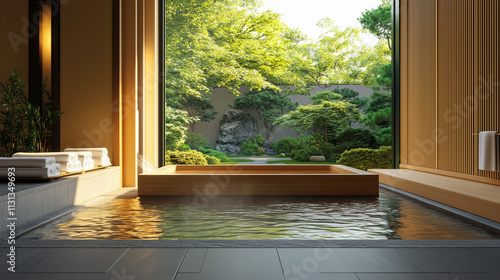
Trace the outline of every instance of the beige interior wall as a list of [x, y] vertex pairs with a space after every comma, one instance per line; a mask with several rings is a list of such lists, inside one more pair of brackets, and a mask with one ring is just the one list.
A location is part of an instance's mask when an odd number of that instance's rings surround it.
[[[14, 1], [3, 1], [0, 5], [0, 81], [4, 82], [8, 78], [7, 73], [11, 72], [15, 69], [23, 70], [23, 77], [27, 84], [28, 81], [28, 40], [31, 33], [36, 31], [28, 28], [28, 0], [18, 0]], [[28, 92], [26, 88], [26, 93]]]
[[[209, 123], [205, 122], [198, 122], [195, 126], [194, 132], [199, 133], [209, 140], [211, 148], [215, 148], [217, 136], [219, 132], [220, 122], [224, 113], [231, 109], [228, 105], [233, 105], [236, 98], [236, 96], [230, 93], [226, 89], [221, 88], [212, 90], [212, 99], [211, 99], [216, 111], [218, 112], [215, 119]], [[274, 141], [287, 137], [296, 137], [297, 133], [292, 129], [277, 128], [273, 137]], [[369, 97], [373, 91], [372, 89], [361, 85], [340, 85], [339, 88], [350, 88], [359, 92], [361, 97]], [[289, 97], [293, 102], [297, 102], [301, 105], [307, 105], [312, 103], [309, 96], [299, 95], [293, 95]], [[266, 131], [263, 122], [259, 120], [256, 112], [251, 111], [250, 114], [257, 120], [258, 134], [265, 137]], [[317, 86], [311, 90], [311, 95], [327, 90], [333, 90], [337, 86], [333, 86], [325, 89]], [[244, 93], [248, 91], [248, 88], [241, 87], [240, 93]]]
[[499, 67], [500, 57], [498, 53], [500, 41], [499, 23], [500, 1], [478, 0], [402, 0], [401, 24], [402, 36], [401, 47], [401, 166], [407, 168], [419, 168], [425, 171], [478, 180], [499, 180], [500, 172], [488, 172], [478, 170], [478, 137], [475, 133], [488, 130], [500, 131], [500, 105], [499, 88], [500, 74]]
[[113, 124], [112, 119], [112, 45], [112, 0], [72, 0], [61, 6], [61, 108], [66, 113], [61, 116], [61, 149], [68, 147], [107, 147], [111, 157], [113, 152], [112, 141]]

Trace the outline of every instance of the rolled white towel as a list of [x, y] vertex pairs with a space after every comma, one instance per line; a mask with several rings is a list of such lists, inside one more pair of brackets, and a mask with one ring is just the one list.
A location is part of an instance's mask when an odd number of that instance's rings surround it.
[[92, 153], [93, 160], [94, 159], [103, 157], [107, 157], [108, 156], [108, 152], [107, 148], [67, 148], [63, 151], [68, 152], [85, 152], [87, 151]]
[[82, 166], [82, 162], [78, 161], [73, 161], [75, 162], [70, 162], [60, 163], [60, 170], [63, 172], [76, 172], [81, 171], [83, 170]]
[[[41, 178], [54, 177], [59, 175], [60, 173], [59, 165], [58, 164], [54, 164], [46, 167], [36, 168], [15, 168], [15, 171], [13, 172], [17, 178]], [[7, 177], [8, 175], [8, 168], [0, 168], [0, 177]]]
[[56, 163], [56, 161], [54, 157], [28, 157], [18, 158], [4, 157], [0, 157], [0, 167], [22, 167], [35, 168], [46, 167], [48, 166]]
[[83, 162], [83, 169], [86, 170], [93, 169], [94, 167], [94, 160], [92, 159], [85, 159]]
[[88, 159], [92, 159], [92, 156], [93, 158], [92, 152], [77, 152], [78, 156], [78, 160], [82, 161], [83, 163], [83, 161]]
[[108, 157], [102, 157], [98, 158], [95, 158], [94, 161], [96, 166], [107, 166], [111, 165], [110, 158]]
[[75, 152], [53, 152], [51, 153], [16, 153], [11, 157], [17, 157], [15, 158], [22, 157], [54, 157], [57, 163], [58, 162], [69, 162], [78, 161], [78, 154]]

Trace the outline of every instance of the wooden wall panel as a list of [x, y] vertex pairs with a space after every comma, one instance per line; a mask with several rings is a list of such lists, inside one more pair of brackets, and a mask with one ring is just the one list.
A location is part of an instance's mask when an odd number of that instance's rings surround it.
[[[438, 172], [450, 172], [471, 178], [500, 179], [500, 172], [487, 172], [478, 170], [478, 137], [472, 134], [486, 130], [500, 131], [500, 114], [499, 32], [500, 1], [492, 0], [401, 0], [402, 9], [407, 2], [407, 9], [401, 11], [401, 48], [401, 85], [401, 150], [403, 166], [425, 168]], [[425, 160], [420, 160], [418, 155], [425, 154]]]
[[408, 5], [409, 12], [408, 17], [408, 33], [407, 74], [409, 78], [407, 82], [408, 122], [408, 164], [413, 165], [431, 168], [435, 168], [436, 158], [435, 144], [429, 143], [433, 137], [433, 131], [435, 130], [436, 108], [436, 14], [436, 5], [435, 0], [409, 0]]

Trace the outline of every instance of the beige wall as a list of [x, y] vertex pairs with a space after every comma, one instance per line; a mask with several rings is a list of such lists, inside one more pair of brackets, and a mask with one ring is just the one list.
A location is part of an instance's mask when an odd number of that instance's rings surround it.
[[[26, 82], [28, 81], [28, 45], [29, 31], [27, 27], [28, 25], [28, 1], [24, 0], [8, 1], [4, 0], [1, 4], [0, 9], [0, 81], [4, 82], [7, 78], [7, 73], [12, 71], [16, 68], [20, 70], [23, 69], [23, 77]], [[26, 88], [26, 95], [28, 92]]]
[[112, 51], [112, 0], [73, 0], [61, 6], [61, 107], [65, 114], [61, 116], [61, 149], [68, 147], [105, 147], [113, 154], [112, 139]]
[[[209, 123], [203, 122], [198, 122], [195, 126], [194, 132], [199, 133], [209, 140], [211, 148], [215, 148], [217, 136], [219, 132], [220, 122], [224, 113], [231, 108], [227, 105], [233, 105], [236, 98], [236, 96], [230, 93], [225, 89], [220, 88], [212, 91], [212, 102], [215, 108], [218, 113], [215, 119]], [[273, 137], [274, 141], [287, 137], [296, 137], [297, 133], [292, 129], [277, 128]], [[369, 97], [373, 91], [372, 89], [361, 85], [340, 85], [339, 88], [343, 88], [345, 87], [353, 89], [359, 92], [361, 97]], [[312, 103], [309, 96], [297, 95], [289, 96], [293, 102], [297, 102], [301, 105], [307, 105]], [[265, 137], [266, 133], [264, 125], [255, 112], [249, 112], [257, 120], [258, 130], [258, 134], [259, 134]], [[314, 87], [311, 91], [311, 95], [327, 90], [333, 90], [336, 86], [326, 88]], [[244, 93], [248, 91], [248, 88], [242, 88], [239, 92]]]
[[498, 181], [500, 172], [478, 171], [478, 137], [473, 134], [488, 130], [500, 131], [500, 104], [499, 89], [500, 74], [499, 67], [500, 57], [498, 53], [500, 40], [499, 23], [500, 1], [472, 0], [401, 0], [401, 167], [425, 170], [431, 172], [463, 177], [475, 180]]

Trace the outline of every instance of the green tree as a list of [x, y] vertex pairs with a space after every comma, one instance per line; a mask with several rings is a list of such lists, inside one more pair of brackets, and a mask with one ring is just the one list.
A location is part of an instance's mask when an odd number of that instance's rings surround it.
[[338, 132], [348, 127], [348, 124], [352, 122], [359, 122], [362, 118], [360, 111], [353, 104], [343, 101], [329, 102], [331, 101], [323, 101], [316, 105], [299, 106], [296, 110], [282, 116], [275, 121], [275, 125], [287, 127], [292, 127], [299, 132], [307, 132], [313, 136], [317, 144], [324, 142], [328, 142], [328, 127], [335, 128]]
[[372, 129], [373, 130], [378, 130], [382, 128], [386, 128], [391, 126], [391, 108], [387, 107], [374, 112], [367, 113], [364, 121], [364, 125]]
[[386, 3], [382, 3], [381, 5], [374, 9], [369, 10], [365, 10], [362, 15], [358, 20], [361, 24], [363, 28], [369, 31], [380, 39], [386, 41], [390, 50], [392, 47], [392, 41], [391, 43], [392, 35], [392, 9], [391, 5]]
[[292, 102], [287, 94], [273, 90], [266, 89], [264, 90], [256, 90], [250, 91], [236, 98], [234, 102], [234, 108], [238, 109], [251, 110], [257, 112], [258, 117], [263, 123], [266, 130], [266, 138], [264, 142], [264, 147], [268, 147], [271, 143], [273, 134], [277, 126], [273, 124], [276, 119], [286, 113], [297, 108], [298, 103]]
[[386, 108], [391, 107], [391, 94], [389, 93], [385, 93], [379, 92], [377, 91], [381, 88], [373, 87], [375, 91], [373, 93], [370, 97], [370, 99], [364, 110], [365, 114], [378, 111]]
[[374, 80], [375, 84], [380, 86], [384, 88], [386, 90], [390, 90], [392, 87], [392, 63], [388, 63], [381, 66], [380, 67], [379, 72], [379, 76]]
[[179, 148], [183, 144], [186, 139], [187, 125], [192, 122], [200, 120], [196, 117], [189, 117], [187, 112], [182, 110], [177, 109], [166, 106], [165, 109], [165, 125], [166, 141], [165, 150], [175, 150]]
[[[215, 109], [209, 97], [201, 95], [199, 96], [188, 95], [186, 96], [180, 96], [180, 99], [178, 100], [179, 108], [188, 112], [188, 117], [197, 117], [200, 121], [205, 122], [209, 122], [215, 119], [218, 112]], [[189, 125], [192, 131], [194, 132], [194, 129], [197, 122], [192, 121]]]
[[319, 92], [311, 96], [310, 98], [313, 102], [313, 105], [317, 105], [321, 103], [323, 101], [332, 101], [330, 102], [338, 101], [342, 99], [342, 95], [339, 94], [332, 91], [321, 91], [323, 92]]
[[299, 31], [288, 28], [280, 19], [280, 15], [271, 11], [259, 12], [259, 1], [251, 0], [167, 0], [166, 7], [166, 32], [167, 36], [166, 49], [167, 54], [166, 65], [166, 85], [167, 95], [187, 94], [197, 95], [201, 92], [209, 92], [212, 88], [224, 87], [236, 95], [240, 86], [246, 86], [252, 89], [259, 89], [266, 88], [278, 90], [276, 84], [292, 84], [287, 73], [291, 57], [289, 53], [290, 46], [302, 40], [302, 36]]

